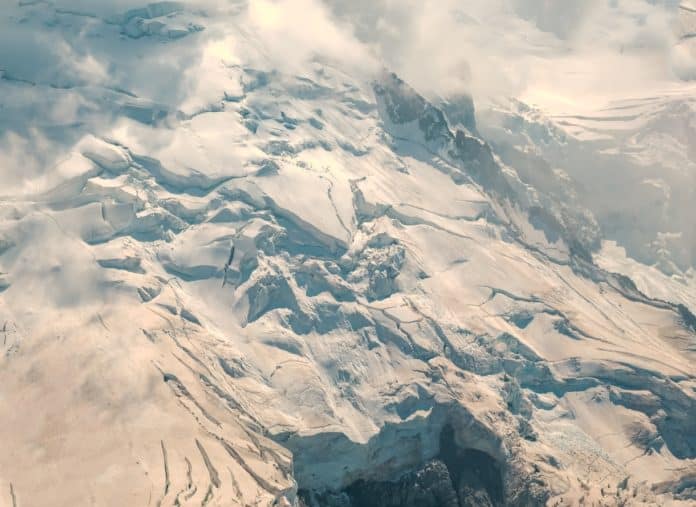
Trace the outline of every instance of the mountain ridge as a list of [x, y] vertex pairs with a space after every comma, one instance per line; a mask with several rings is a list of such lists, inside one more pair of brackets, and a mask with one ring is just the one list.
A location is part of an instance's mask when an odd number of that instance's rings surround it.
[[[177, 81], [175, 91], [135, 74], [126, 94], [99, 85], [55, 87], [31, 76], [1, 80], [3, 110], [5, 186], [0, 205], [0, 322], [4, 322], [0, 374], [0, 413], [8, 415], [0, 430], [0, 476], [16, 505], [266, 505], [353, 506], [394, 496], [404, 505], [528, 505], [602, 502], [608, 505], [687, 505], [695, 498], [691, 480], [696, 452], [696, 375], [693, 371], [694, 314], [691, 299], [672, 300], [650, 286], [672, 287], [662, 273], [637, 268], [605, 247], [602, 227], [563, 177], [550, 168], [545, 188], [500, 154], [504, 142], [478, 114], [475, 124], [453, 118], [389, 71], [365, 78], [352, 76], [335, 62], [315, 58], [298, 69], [278, 69], [259, 36], [253, 36], [241, 5], [215, 17], [173, 2], [164, 14], [152, 7], [124, 11], [123, 22], [143, 29], [135, 39], [126, 26], [61, 12], [48, 2], [17, 7], [29, 28], [56, 29], [67, 41], [77, 33], [93, 33], [116, 71], [130, 68], [130, 50], [171, 58], [167, 79], [183, 69], [209, 78]], [[170, 25], [199, 27], [172, 38]], [[66, 109], [37, 111], [33, 99]]]

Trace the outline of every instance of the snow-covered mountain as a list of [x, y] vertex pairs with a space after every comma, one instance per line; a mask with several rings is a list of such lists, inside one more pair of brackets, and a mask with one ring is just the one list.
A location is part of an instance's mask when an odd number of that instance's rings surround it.
[[[307, 0], [161, 3], [66, 1], [24, 1], [3, 7], [0, 52], [0, 506], [225, 505], [259, 506], [692, 505], [696, 500], [696, 294], [692, 195], [694, 190], [693, 97], [688, 91], [615, 104], [593, 115], [562, 114], [513, 100], [479, 110], [467, 94], [428, 98], [390, 70], [341, 23], [324, 23], [332, 12]], [[288, 7], [305, 23], [287, 21]]]

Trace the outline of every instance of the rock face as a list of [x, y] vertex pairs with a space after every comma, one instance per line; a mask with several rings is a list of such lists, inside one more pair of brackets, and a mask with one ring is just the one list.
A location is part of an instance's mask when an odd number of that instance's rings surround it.
[[459, 505], [457, 494], [453, 488], [451, 476], [445, 464], [440, 461], [432, 461], [427, 463], [422, 467], [393, 483], [373, 483], [359, 482], [348, 488], [348, 495], [351, 505], [369, 507], [380, 505], [389, 506], [413, 506], [417, 505], [451, 507]]
[[320, 492], [300, 490], [299, 497], [301, 506], [352, 507], [490, 507], [504, 505], [505, 495], [502, 472], [499, 464], [490, 456], [483, 452], [471, 449], [460, 449], [456, 444], [452, 427], [445, 426], [440, 436], [440, 451], [438, 456], [415, 469], [391, 481], [374, 481], [361, 479], [339, 492]]
[[395, 506], [456, 507], [460, 504], [457, 495], [454, 489], [449, 472], [445, 464], [440, 461], [430, 461], [417, 470], [409, 473], [397, 481], [391, 482], [370, 482], [360, 481], [350, 486], [347, 491], [336, 494], [327, 494], [320, 496], [300, 493], [301, 505], [351, 506], [352, 507]]
[[0, 62], [0, 376], [0, 505], [306, 506], [311, 507], [415, 506], [692, 505], [696, 436], [695, 301], [693, 281], [635, 262], [602, 243], [604, 231], [572, 180], [530, 156], [518, 156], [486, 123], [472, 121], [473, 105], [430, 101], [392, 73], [355, 70], [350, 61], [305, 56], [289, 62], [273, 28], [260, 22], [245, 2], [159, 3], [124, 11], [95, 4], [85, 13], [47, 2], [23, 2], [0, 12], [6, 22], [50, 57], [57, 46], [81, 65], [43, 67], [14, 59]]

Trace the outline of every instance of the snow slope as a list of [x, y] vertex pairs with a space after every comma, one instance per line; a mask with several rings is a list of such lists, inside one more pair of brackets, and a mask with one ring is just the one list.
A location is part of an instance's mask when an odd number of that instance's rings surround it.
[[492, 504], [688, 505], [694, 502], [696, 443], [695, 301], [692, 280], [677, 280], [627, 258], [619, 248], [602, 241], [602, 215], [556, 170], [535, 181], [525, 158], [515, 158], [495, 129], [483, 124], [454, 127], [446, 112], [468, 110], [468, 102], [440, 108], [367, 58], [362, 68], [336, 51], [286, 62], [273, 38], [275, 28], [260, 26], [254, 10], [270, 8], [265, 2], [114, 4], [23, 2], [2, 13], [15, 41], [27, 43], [23, 58], [3, 44], [0, 55], [0, 318], [2, 329], [0, 364], [0, 498], [7, 505], [358, 505], [356, 491], [366, 483], [377, 492], [436, 458], [448, 463], [447, 451], [478, 456], [493, 480], [452, 483], [460, 498], [484, 498]]

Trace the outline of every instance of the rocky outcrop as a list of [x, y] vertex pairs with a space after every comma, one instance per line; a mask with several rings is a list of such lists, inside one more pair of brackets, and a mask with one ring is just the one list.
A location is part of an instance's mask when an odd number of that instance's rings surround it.
[[[440, 169], [446, 171], [458, 185], [470, 180], [479, 185], [495, 199], [512, 206], [513, 210], [508, 210], [506, 219], [517, 226], [517, 231], [526, 241], [533, 242], [523, 230], [530, 224], [544, 234], [548, 245], [553, 245], [561, 239], [571, 254], [578, 252], [585, 256], [599, 247], [600, 230], [592, 214], [575, 202], [574, 206], [566, 205], [570, 195], [559, 193], [556, 189], [568, 184], [551, 171], [549, 177], [558, 184], [554, 187], [546, 181], [541, 184], [529, 178], [522, 178], [514, 169], [515, 164], [511, 159], [508, 167], [504, 167], [487, 142], [476, 136], [476, 128], [452, 129], [444, 112], [433, 105], [394, 74], [385, 73], [375, 85], [375, 91], [385, 123], [385, 129], [406, 153], [416, 154], [421, 150], [423, 158], [442, 157], [450, 161], [451, 167]], [[519, 224], [516, 214], [520, 208], [527, 216], [524, 224]]]
[[391, 481], [378, 481], [367, 479], [360, 479], [339, 492], [320, 492], [303, 490], [299, 492], [300, 504], [309, 507], [493, 507], [511, 504], [504, 501], [503, 475], [500, 466], [492, 457], [481, 451], [470, 449], [459, 449], [454, 441], [452, 428], [448, 426], [443, 429], [440, 441], [440, 451], [437, 457], [406, 473]]

